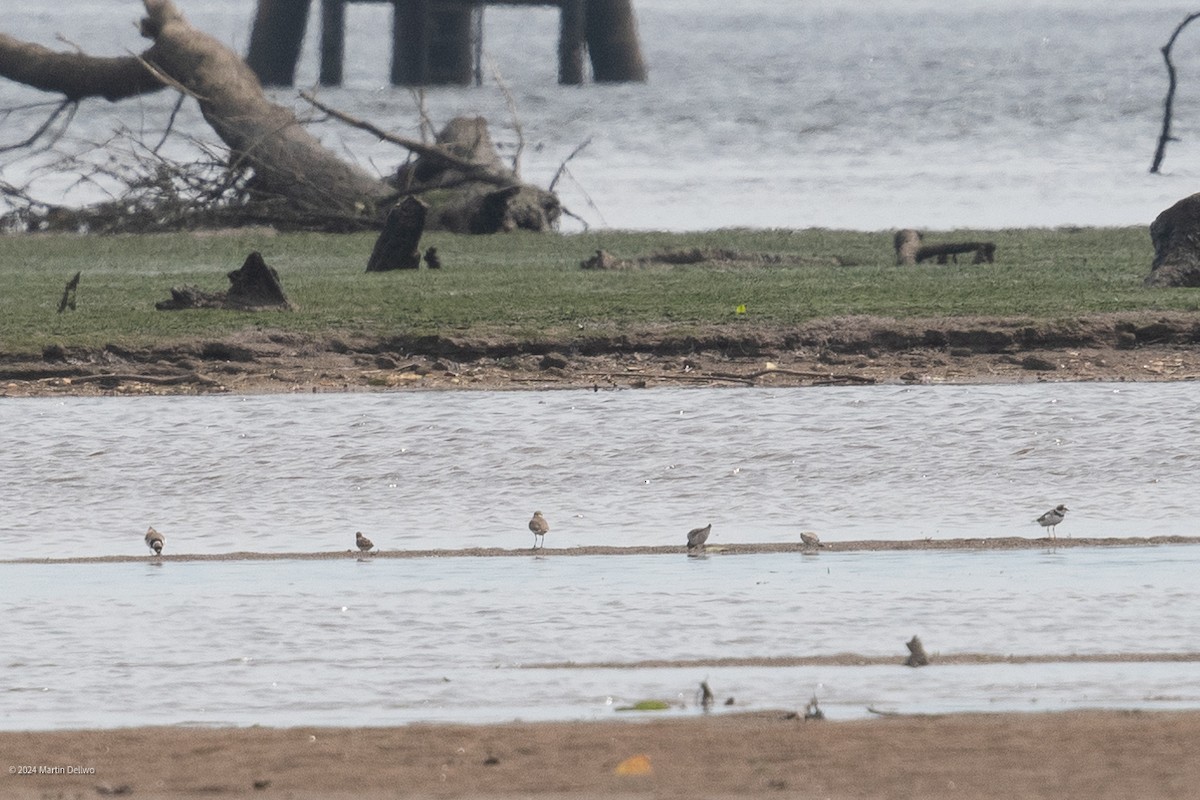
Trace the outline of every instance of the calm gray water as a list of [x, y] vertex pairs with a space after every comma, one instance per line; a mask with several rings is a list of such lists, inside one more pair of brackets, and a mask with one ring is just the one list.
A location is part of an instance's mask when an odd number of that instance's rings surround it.
[[768, 556], [538, 558], [87, 565], [0, 565], [4, 649], [0, 661], [0, 728], [21, 729], [171, 724], [398, 724], [416, 721], [613, 718], [619, 706], [650, 698], [678, 703], [674, 713], [696, 713], [697, 684], [707, 679], [722, 700], [733, 695], [736, 709], [800, 708], [815, 692], [832, 718], [864, 717], [868, 708], [906, 712], [1124, 707], [1152, 709], [1200, 707], [1200, 673], [1194, 663], [930, 667], [919, 671], [900, 666], [768, 668], [526, 669], [525, 664], [842, 653], [904, 656], [903, 642], [918, 631], [931, 652], [1051, 653], [1176, 652], [1194, 649], [1200, 637], [1199, 549], [1167, 548], [1004, 553], [840, 554]]
[[[635, 5], [652, 80], [645, 86], [556, 86], [557, 15], [551, 8], [488, 9], [485, 20], [486, 53], [512, 92], [525, 135], [524, 176], [545, 186], [571, 151], [591, 138], [558, 188], [566, 205], [595, 227], [688, 230], [735, 226], [800, 228], [814, 226], [860, 229], [1142, 224], [1194, 189], [1200, 174], [1200, 59], [1190, 29], [1174, 51], [1180, 75], [1172, 143], [1161, 176], [1147, 174], [1161, 124], [1166, 75], [1159, 49], [1193, 5], [1169, 0], [999, 0], [773, 2], [768, 0], [638, 0]], [[326, 101], [407, 136], [418, 136], [418, 116], [411, 92], [387, 86], [389, 12], [386, 4], [350, 5], [346, 86], [321, 92]], [[142, 12], [136, 0], [89, 0], [64, 6], [8, 3], [0, 29], [57, 48], [56, 33], [99, 54], [118, 55], [145, 47], [132, 24]], [[123, 126], [154, 142], [175, 99], [165, 95], [111, 106], [93, 101], [79, 115], [67, 141], [98, 142]], [[495, 137], [511, 154], [517, 139], [502, 92], [492, 86], [429, 90], [426, 104], [438, 125], [459, 114], [483, 114], [491, 120]], [[179, 0], [192, 22], [244, 53], [254, 9], [252, 0]], [[402, 160], [394, 148], [327, 123], [316, 129], [329, 144], [369, 169], [386, 171]], [[317, 12], [313, 12], [297, 84], [316, 81]], [[18, 140], [45, 119], [41, 109], [6, 119], [2, 143]], [[42, 175], [35, 186], [43, 195], [60, 199], [73, 180]], [[23, 183], [40, 159], [10, 164], [0, 178]], [[6, 84], [0, 90], [5, 105], [46, 98]], [[177, 127], [191, 134], [207, 131], [190, 103]], [[279, 91], [277, 99], [305, 110], [293, 92]], [[75, 200], [96, 196], [90, 187], [74, 187]], [[90, 154], [98, 160], [114, 154], [111, 148]], [[167, 145], [183, 154], [183, 138]]]
[[0, 558], [138, 554], [149, 523], [167, 536], [167, 553], [301, 552], [347, 548], [359, 529], [385, 549], [524, 547], [533, 542], [525, 524], [534, 509], [543, 510], [553, 526], [548, 546], [679, 544], [688, 528], [713, 522], [712, 543], [795, 541], [801, 530], [816, 530], [824, 540], [1042, 536], [1033, 518], [1061, 501], [1072, 509], [1059, 533], [1091, 537], [1195, 534], [1200, 511], [1200, 397], [1192, 383], [677, 391], [413, 393], [298, 396], [0, 400], [0, 483], [5, 489], [0, 531]]
[[146, 553], [141, 536], [151, 522], [168, 537], [165, 563], [0, 566], [0, 727], [11, 729], [144, 724], [391, 724], [422, 720], [608, 718], [624, 703], [660, 697], [691, 714], [701, 679], [742, 708], [801, 707], [815, 691], [832, 717], [862, 716], [868, 706], [895, 711], [1200, 707], [1200, 674], [1193, 664], [1055, 664], [1022, 666], [597, 669], [528, 669], [522, 665], [860, 653], [904, 657], [903, 641], [918, 633], [931, 651], [1039, 654], [1200, 651], [1200, 548], [1174, 547], [973, 553], [822, 553], [816, 556], [642, 556], [178, 563], [171, 553], [345, 550], [359, 528], [385, 548], [529, 546], [525, 523], [535, 507], [550, 518], [549, 548], [580, 544], [678, 544], [692, 525], [714, 523], [712, 542], [791, 541], [805, 528], [825, 539], [1042, 535], [1032, 518], [1059, 501], [1072, 507], [1060, 536], [1194, 534], [1200, 503], [1196, 482], [1200, 437], [1195, 386], [1183, 383], [606, 392], [421, 393], [263, 397], [1, 400], [0, 405], [0, 558]]

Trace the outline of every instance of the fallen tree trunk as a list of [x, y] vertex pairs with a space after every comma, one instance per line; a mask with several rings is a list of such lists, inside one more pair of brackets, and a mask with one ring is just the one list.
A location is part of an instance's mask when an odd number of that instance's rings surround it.
[[916, 263], [935, 258], [937, 263], [946, 264], [951, 257], [957, 264], [957, 254], [974, 253], [972, 263], [976, 264], [985, 263], [994, 263], [995, 244], [990, 242], [962, 242], [925, 245], [919, 247], [915, 255]]
[[464, 233], [479, 234], [506, 232], [518, 229], [545, 231], [552, 230], [563, 212], [557, 196], [538, 187], [523, 183], [502, 162], [491, 139], [484, 117], [459, 117], [450, 121], [436, 137], [437, 149], [423, 152], [413, 161], [401, 167], [391, 181], [399, 191], [422, 195], [430, 200], [430, 227]]
[[252, 171], [249, 187], [263, 198], [283, 198], [303, 212], [320, 209], [353, 217], [362, 213], [365, 204], [378, 204], [393, 195], [387, 186], [365, 172], [337, 158], [301, 125], [291, 110], [268, 101], [256, 76], [242, 59], [211, 36], [190, 26], [170, 0], [144, 0], [149, 15], [142, 21], [142, 34], [154, 39], [156, 47], [145, 55], [148, 65], [197, 100], [204, 118], [233, 152], [234, 167]]
[[[420, 147], [416, 180], [407, 177], [402, 183], [381, 180], [334, 155], [304, 128], [291, 110], [268, 100], [255, 74], [238, 55], [209, 35], [191, 26], [170, 0], [143, 0], [147, 12], [139, 30], [154, 43], [139, 56], [101, 58], [79, 53], [57, 53], [0, 34], [0, 76], [65, 96], [65, 103], [95, 96], [114, 100], [171, 86], [196, 100], [204, 118], [230, 150], [228, 169], [242, 177], [240, 200], [250, 218], [283, 226], [335, 229], [379, 228], [392, 205], [401, 197], [441, 189], [430, 213], [430, 226], [465, 232], [485, 233], [519, 228], [549, 230], [562, 212], [555, 195], [520, 182], [513, 171], [496, 167], [494, 150], [478, 167], [463, 169], [464, 158], [454, 156], [455, 141]], [[491, 147], [485, 123], [480, 117], [470, 133]]]

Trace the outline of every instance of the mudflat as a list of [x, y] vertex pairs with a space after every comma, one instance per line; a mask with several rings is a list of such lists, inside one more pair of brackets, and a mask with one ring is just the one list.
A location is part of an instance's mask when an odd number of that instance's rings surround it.
[[1079, 798], [1116, 800], [1194, 797], [1200, 782], [1200, 761], [1193, 752], [1200, 737], [1200, 712], [1128, 712], [1114, 711], [890, 717], [849, 721], [807, 721], [793, 712], [765, 711], [756, 713], [591, 722], [517, 723], [493, 725], [414, 725], [390, 728], [255, 728], [215, 729], [160, 727], [82, 731], [0, 733], [0, 751], [4, 756], [0, 795], [13, 800], [114, 796], [145, 798], [251, 797], [326, 800], [413, 797], [460, 798], [731, 798], [775, 796], [813, 798], [997, 798]]
[[645, 325], [593, 338], [531, 341], [501, 336], [426, 337], [408, 340], [305, 335], [266, 330], [245, 331], [218, 341], [203, 337], [139, 350], [114, 346], [98, 349], [48, 347], [39, 355], [0, 352], [0, 396], [77, 396], [167, 394], [251, 394], [405, 390], [632, 389], [652, 387], [755, 386], [769, 387], [890, 384], [966, 384], [1065, 381], [1175, 381], [1200, 379], [1200, 352], [1195, 315], [1175, 311], [1088, 315], [1065, 323], [996, 318], [893, 319], [854, 316], [791, 326], [748, 324], [695, 330], [683, 337], [664, 325]]

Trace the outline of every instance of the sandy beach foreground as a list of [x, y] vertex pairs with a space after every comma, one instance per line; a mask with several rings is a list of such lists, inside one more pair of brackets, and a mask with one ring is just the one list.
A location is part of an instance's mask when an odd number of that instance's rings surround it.
[[841, 722], [809, 721], [781, 711], [630, 721], [481, 725], [417, 725], [393, 728], [198, 729], [194, 728], [143, 728], [91, 731], [0, 733], [0, 750], [6, 761], [0, 796], [17, 800], [125, 795], [140, 798], [246, 797], [324, 800], [411, 797], [480, 798], [587, 798], [658, 797], [719, 798], [777, 796], [813, 798], [1082, 798], [1115, 800], [1194, 797], [1200, 782], [1200, 760], [1194, 757], [1195, 742], [1200, 741], [1200, 712], [1083, 712], [897, 717]]

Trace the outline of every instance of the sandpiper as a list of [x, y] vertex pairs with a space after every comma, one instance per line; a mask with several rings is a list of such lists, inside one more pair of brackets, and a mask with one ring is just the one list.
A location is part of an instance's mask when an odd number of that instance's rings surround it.
[[374, 546], [372, 541], [366, 537], [360, 531], [355, 534], [356, 545], [362, 553], [368, 553]]
[[704, 551], [706, 541], [711, 531], [711, 522], [707, 526], [690, 530], [687, 535], [687, 548], [690, 550], [698, 548]]
[[1036, 521], [1044, 528], [1050, 528], [1051, 538], [1056, 538], [1056, 526], [1064, 520], [1066, 512], [1070, 510], [1064, 504], [1059, 505], [1040, 516]]
[[160, 556], [164, 545], [164, 539], [163, 535], [150, 526], [145, 535], [145, 542], [147, 545], [156, 556]]
[[541, 511], [535, 511], [531, 519], [528, 524], [529, 529], [534, 533], [534, 545], [533, 549], [538, 549], [539, 543], [544, 547], [544, 536], [551, 529]]
[[819, 537], [816, 533], [808, 531], [801, 531], [800, 536], [803, 545], [808, 548], [818, 548], [822, 546]]

